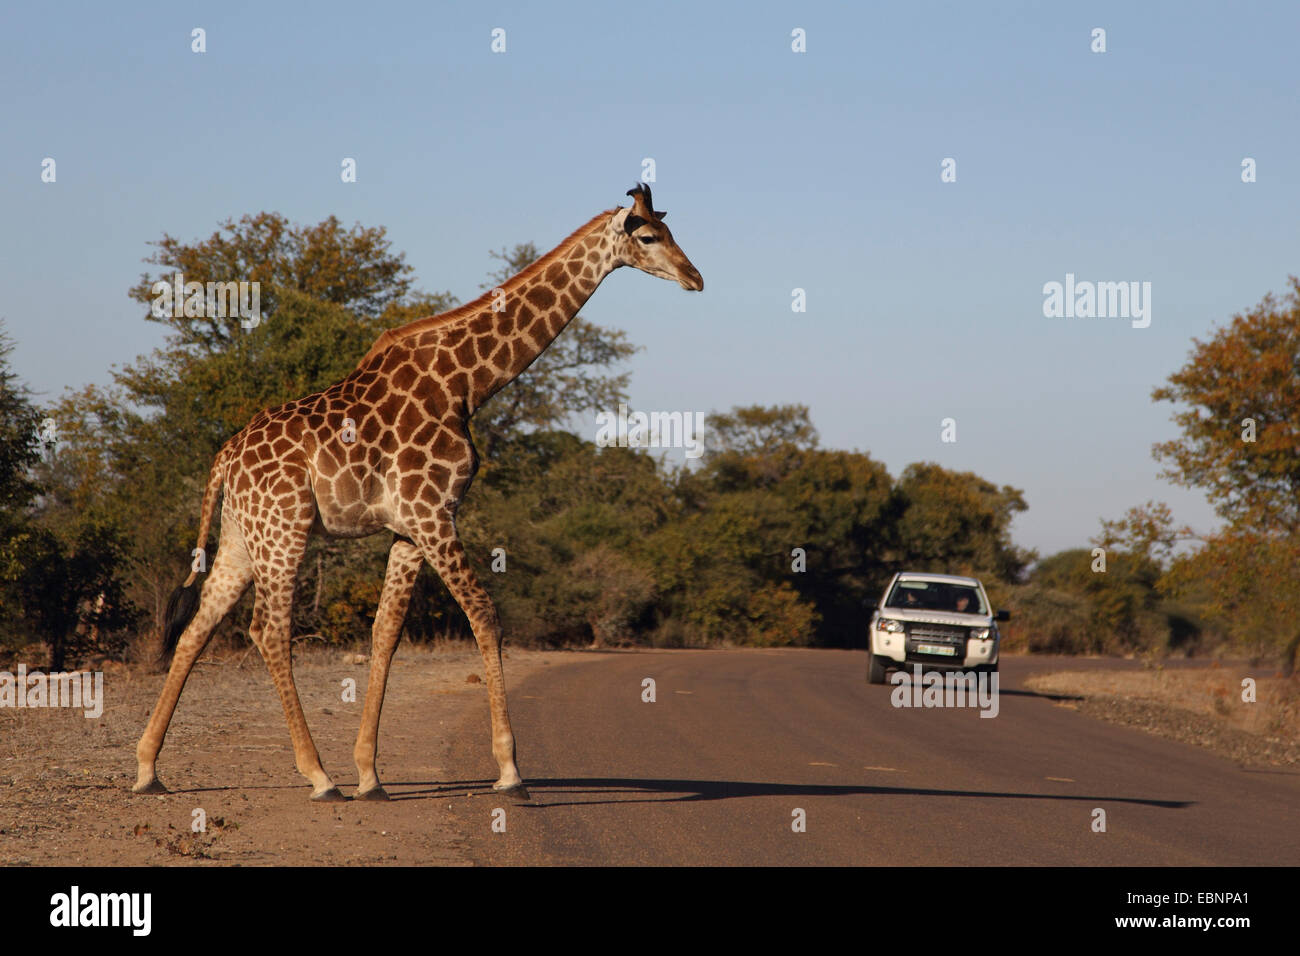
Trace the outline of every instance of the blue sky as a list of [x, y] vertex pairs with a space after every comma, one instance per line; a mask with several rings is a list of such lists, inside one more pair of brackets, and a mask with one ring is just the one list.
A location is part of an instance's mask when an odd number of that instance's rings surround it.
[[[17, 371], [48, 400], [160, 345], [163, 333], [126, 294], [164, 231], [188, 240], [209, 236], [225, 218], [270, 209], [307, 224], [328, 217], [386, 227], [423, 287], [471, 299], [495, 264], [487, 251], [529, 240], [546, 250], [598, 211], [623, 203], [647, 156], [656, 160], [655, 200], [707, 283], [702, 295], [627, 269], [610, 276], [583, 311], [590, 320], [624, 329], [642, 349], [629, 364], [634, 408], [688, 411], [805, 402], [826, 446], [866, 450], [897, 474], [910, 461], [933, 461], [1023, 489], [1031, 508], [1015, 522], [1016, 541], [1044, 553], [1086, 544], [1099, 522], [1149, 498], [1169, 500], [1179, 518], [1207, 530], [1215, 521], [1201, 494], [1161, 482], [1150, 445], [1175, 435], [1169, 404], [1153, 405], [1149, 393], [1184, 362], [1193, 343], [1300, 272], [1295, 212], [1300, 195], [1300, 71], [1295, 67], [1300, 4], [863, 4], [843, 3], [253, 4], [8, 4], [1, 15], [0, 253], [6, 294], [0, 314], [16, 344]], [[1042, 286], [1070, 273], [1082, 280], [1151, 282], [1152, 324], [1139, 330], [1123, 319], [1044, 318]], [[342, 157], [357, 159], [358, 182], [340, 182]], [[206, 29], [207, 53], [190, 52], [191, 28]], [[40, 182], [41, 160], [56, 158], [58, 182]], [[957, 182], [940, 183], [940, 162], [956, 159]], [[1242, 158], [1256, 159], [1258, 182], [1241, 182]], [[957, 442], [941, 442], [941, 420], [957, 420]], [[1107, 53], [1090, 52], [1095, 27], [1106, 29]], [[807, 312], [791, 312], [793, 288], [806, 289]], [[791, 51], [793, 28], [806, 30], [807, 53]], [[506, 30], [506, 53], [490, 51], [495, 27]]]

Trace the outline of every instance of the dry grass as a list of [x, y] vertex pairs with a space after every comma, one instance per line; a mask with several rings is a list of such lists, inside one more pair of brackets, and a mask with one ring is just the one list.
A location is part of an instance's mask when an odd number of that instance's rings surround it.
[[[1262, 759], [1270, 763], [1294, 763], [1300, 735], [1300, 679], [1261, 672], [1246, 665], [1212, 663], [1205, 667], [1166, 669], [1154, 664], [1142, 670], [1093, 670], [1061, 671], [1030, 677], [1025, 686], [1039, 693], [1083, 698], [1097, 715], [1123, 723], [1139, 725], [1160, 735], [1189, 740], [1241, 760]], [[1248, 699], [1247, 679], [1254, 681], [1254, 700]]]

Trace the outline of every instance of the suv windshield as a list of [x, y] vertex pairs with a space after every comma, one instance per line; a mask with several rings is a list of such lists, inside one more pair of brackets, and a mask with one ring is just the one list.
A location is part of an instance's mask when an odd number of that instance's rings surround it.
[[938, 611], [985, 615], [988, 613], [978, 588], [970, 585], [955, 583], [912, 580], [898, 580], [886, 601], [886, 607], [932, 611]]

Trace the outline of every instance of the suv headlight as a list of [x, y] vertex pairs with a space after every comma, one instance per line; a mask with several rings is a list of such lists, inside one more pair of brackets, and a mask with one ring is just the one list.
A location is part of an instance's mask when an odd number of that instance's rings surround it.
[[970, 637], [975, 640], [988, 640], [992, 635], [992, 630], [988, 627], [984, 627], [982, 628], [975, 628], [971, 630]]
[[877, 629], [883, 631], [890, 633], [902, 633], [904, 630], [904, 623], [898, 620], [882, 618], [877, 621]]

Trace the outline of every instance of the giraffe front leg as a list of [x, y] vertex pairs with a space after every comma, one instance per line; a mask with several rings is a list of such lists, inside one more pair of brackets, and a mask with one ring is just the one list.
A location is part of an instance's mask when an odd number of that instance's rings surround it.
[[356, 799], [387, 800], [388, 795], [380, 783], [376, 767], [378, 729], [392, 657], [399, 641], [409, 605], [413, 586], [423, 558], [418, 548], [408, 540], [398, 539], [392, 544], [384, 583], [372, 631], [372, 651], [370, 672], [361, 725], [354, 751], [354, 757], [358, 771]]
[[440, 540], [428, 542], [423, 551], [469, 620], [483, 659], [488, 687], [492, 734], [492, 750], [501, 774], [493, 788], [521, 800], [531, 799], [519, 775], [515, 760], [515, 742], [508, 715], [501, 652], [501, 629], [496, 609], [486, 591], [477, 580], [455, 531], [454, 524], [449, 521], [440, 528]]

